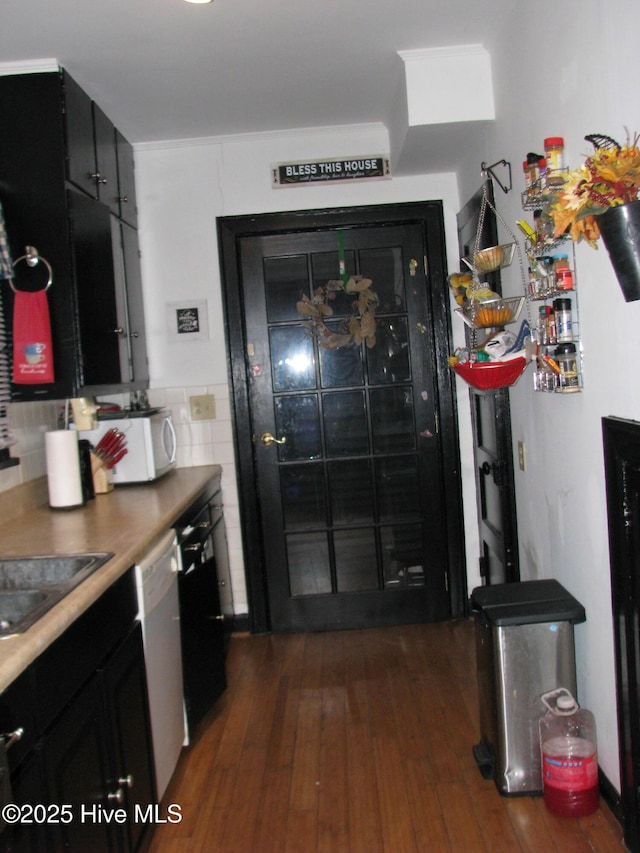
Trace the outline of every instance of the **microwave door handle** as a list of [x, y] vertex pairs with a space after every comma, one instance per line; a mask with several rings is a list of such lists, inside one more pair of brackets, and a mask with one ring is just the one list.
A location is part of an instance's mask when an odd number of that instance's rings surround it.
[[[171, 463], [175, 462], [177, 449], [177, 439], [175, 430], [172, 422], [170, 418], [164, 420], [163, 440], [167, 454], [169, 457]], [[167, 433], [170, 440], [171, 441], [167, 441]]]

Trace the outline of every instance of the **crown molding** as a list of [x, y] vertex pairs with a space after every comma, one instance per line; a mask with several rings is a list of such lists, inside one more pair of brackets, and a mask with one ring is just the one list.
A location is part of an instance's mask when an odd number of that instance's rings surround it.
[[55, 71], [59, 71], [60, 66], [58, 60], [54, 58], [46, 58], [42, 59], [22, 60], [18, 61], [0, 62], [0, 76], [4, 76], [20, 74], [39, 73]]
[[133, 144], [134, 150], [141, 151], [201, 146], [208, 146], [244, 143], [265, 142], [281, 139], [296, 138], [329, 134], [333, 136], [354, 133], [387, 131], [386, 126], [379, 122], [352, 125], [326, 126], [271, 131], [267, 131], [230, 135], [143, 142]]

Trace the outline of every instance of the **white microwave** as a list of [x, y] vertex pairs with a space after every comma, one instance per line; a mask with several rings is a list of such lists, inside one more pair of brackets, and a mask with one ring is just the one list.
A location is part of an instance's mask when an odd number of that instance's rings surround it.
[[176, 463], [176, 435], [170, 412], [165, 409], [153, 409], [146, 411], [138, 411], [101, 415], [97, 429], [79, 431], [80, 438], [86, 439], [95, 447], [108, 430], [115, 428], [124, 434], [127, 452], [112, 470], [114, 484], [141, 483], [154, 481], [174, 468]]

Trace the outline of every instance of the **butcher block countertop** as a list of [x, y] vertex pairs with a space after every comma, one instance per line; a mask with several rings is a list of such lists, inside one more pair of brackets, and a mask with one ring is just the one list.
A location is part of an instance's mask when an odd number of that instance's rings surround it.
[[72, 591], [29, 629], [22, 634], [0, 639], [0, 691], [4, 690], [26, 668], [148, 550], [149, 546], [171, 527], [213, 477], [221, 474], [221, 466], [210, 466], [175, 469], [153, 484], [119, 486], [107, 494], [98, 495], [81, 508], [70, 510], [53, 510], [48, 507], [47, 480], [43, 478], [0, 494], [0, 557], [47, 555], [110, 551], [115, 555]]

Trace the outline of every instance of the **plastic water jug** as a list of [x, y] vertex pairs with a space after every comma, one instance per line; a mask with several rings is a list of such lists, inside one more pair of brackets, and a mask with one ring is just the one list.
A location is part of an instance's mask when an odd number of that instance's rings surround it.
[[549, 811], [563, 816], [580, 817], [591, 814], [598, 808], [599, 797], [596, 730], [594, 715], [588, 710], [580, 707], [570, 692], [564, 688], [559, 688], [540, 697], [548, 712], [539, 720], [544, 802]]

